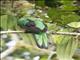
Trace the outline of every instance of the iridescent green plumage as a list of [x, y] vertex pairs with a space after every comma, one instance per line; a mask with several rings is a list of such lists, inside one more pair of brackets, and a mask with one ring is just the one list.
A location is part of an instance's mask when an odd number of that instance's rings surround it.
[[31, 17], [24, 17], [18, 20], [18, 24], [21, 28], [26, 29], [24, 30], [28, 33], [32, 33], [38, 46], [42, 48], [47, 48], [48, 46], [48, 38], [46, 33], [47, 29], [47, 27], [42, 20], [43, 19]]
[[36, 41], [38, 46], [43, 48], [47, 48], [48, 46], [48, 38], [46, 33], [44, 32], [45, 33], [35, 34]]

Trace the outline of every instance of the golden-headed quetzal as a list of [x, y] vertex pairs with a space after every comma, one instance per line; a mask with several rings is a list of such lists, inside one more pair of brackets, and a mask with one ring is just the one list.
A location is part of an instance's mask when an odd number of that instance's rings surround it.
[[18, 21], [18, 24], [21, 28], [25, 30], [26, 33], [31, 33], [33, 35], [36, 42], [38, 46], [38, 47], [43, 48], [48, 48], [48, 38], [46, 33], [47, 29], [47, 28], [46, 24], [41, 20], [43, 19], [31, 17], [22, 17], [24, 18], [20, 18]]

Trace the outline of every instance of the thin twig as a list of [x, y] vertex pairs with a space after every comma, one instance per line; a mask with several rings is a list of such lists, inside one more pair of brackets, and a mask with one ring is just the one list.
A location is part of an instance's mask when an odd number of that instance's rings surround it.
[[72, 32], [56, 32], [50, 31], [47, 33], [51, 34], [62, 35], [75, 35], [79, 36], [80, 34], [80, 33]]
[[[78, 35], [79, 37], [80, 33], [72, 32], [57, 32], [49, 31], [46, 33], [50, 34], [54, 34], [61, 35]], [[13, 33], [24, 33], [24, 31], [1, 31], [0, 34]]]
[[24, 33], [24, 31], [1, 31], [0, 34], [12, 33]]

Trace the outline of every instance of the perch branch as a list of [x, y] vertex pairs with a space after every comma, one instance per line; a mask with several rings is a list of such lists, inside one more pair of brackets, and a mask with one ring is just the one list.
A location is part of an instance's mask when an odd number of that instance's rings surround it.
[[1, 31], [0, 34], [12, 33], [24, 33], [24, 31]]
[[[61, 35], [78, 35], [79, 37], [80, 33], [72, 32], [57, 32], [49, 31], [46, 33], [50, 34]], [[0, 34], [13, 33], [24, 33], [24, 31], [1, 31]]]
[[79, 36], [80, 34], [80, 33], [72, 32], [56, 32], [50, 31], [47, 33], [51, 34], [60, 35], [75, 35]]

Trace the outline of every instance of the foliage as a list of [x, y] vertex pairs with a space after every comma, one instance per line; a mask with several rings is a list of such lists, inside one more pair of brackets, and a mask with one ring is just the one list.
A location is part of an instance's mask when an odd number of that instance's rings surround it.
[[71, 27], [76, 28], [80, 28], [80, 22], [74, 22], [67, 24]]
[[[78, 43], [78, 39], [76, 39], [72, 36], [68, 36], [60, 35], [54, 35], [53, 37], [55, 42], [57, 45], [57, 55], [60, 60], [72, 60], [72, 57], [77, 47]], [[70, 30], [64, 29], [60, 30], [61, 31], [66, 31], [66, 32]], [[63, 51], [64, 51], [64, 52], [63, 53]]]
[[[30, 16], [31, 18], [31, 16], [36, 17], [36, 16], [42, 18], [48, 27], [48, 31], [52, 31], [52, 30], [56, 32], [77, 32], [77, 30], [80, 34], [79, 30], [80, 32], [80, 6], [78, 6], [77, 0], [73, 1], [73, 0], [64, 1], [66, 0], [36, 0], [35, 3], [35, 4], [30, 3], [26, 1], [16, 1], [12, 0], [14, 1], [10, 1], [9, 2], [5, 1], [5, 6], [2, 2], [2, 5], [0, 5], [1, 8], [0, 13], [1, 13], [0, 16], [0, 30], [14, 30], [18, 31], [16, 30], [22, 30], [22, 31], [24, 30], [20, 28], [17, 24], [17, 20], [18, 20], [22, 17]], [[80, 37], [79, 35], [76, 39], [76, 36], [59, 35], [58, 35], [54, 35], [50, 34], [47, 36], [50, 36], [48, 37], [52, 39], [49, 39], [49, 42], [52, 44], [49, 44], [49, 46], [48, 50], [49, 50], [53, 51], [52, 47], [53, 48], [54, 45], [56, 48], [57, 56], [54, 58], [52, 55], [51, 59], [55, 59], [56, 57], [56, 60], [58, 59], [63, 60], [68, 60], [72, 59], [73, 55], [74, 57], [75, 51], [76, 49], [80, 49]], [[30, 34], [22, 33], [18, 33], [20, 38], [22, 39], [20, 40], [23, 40], [26, 44], [26, 45], [28, 44], [33, 46], [31, 47], [36, 47], [36, 44], [34, 39], [32, 35]], [[40, 59], [43, 60], [47, 60], [49, 56], [47, 55], [43, 55], [41, 52], [42, 55], [39, 54], [41, 53], [36, 53], [34, 52], [34, 48], [33, 51], [35, 54], [30, 55], [33, 56], [30, 58], [33, 58], [35, 56], [40, 56]], [[22, 48], [24, 49], [19, 49], [19, 54], [22, 50], [22, 52], [26, 50], [26, 51], [30, 52], [33, 50], [31, 50], [32, 48], [28, 49]], [[3, 48], [5, 44], [6, 45], [5, 39], [0, 39], [3, 42], [0, 45], [2, 45]], [[14, 52], [13, 55], [18, 57], [19, 58], [18, 52], [17, 54], [15, 50], [15, 54]], [[29, 15], [29, 12], [33, 12], [31, 13]], [[11, 37], [7, 37], [10, 39], [11, 39]], [[8, 34], [8, 36], [12, 36], [10, 35]], [[80, 59], [78, 56], [78, 60]], [[12, 4], [11, 2], [12, 2], [14, 3]], [[5, 50], [4, 48], [3, 52]], [[8, 4], [10, 5], [7, 5]]]
[[[74, 21], [80, 21], [80, 16], [79, 15], [77, 15], [77, 13], [74, 11], [79, 10], [79, 7], [74, 4], [74, 1], [65, 1], [65, 0], [60, 0], [59, 2], [58, 0], [49, 0], [48, 2], [47, 0], [44, 0], [46, 2], [45, 5], [48, 4], [49, 7], [47, 12], [49, 16], [53, 22], [57, 22], [59, 25], [65, 25], [71, 22], [74, 22]], [[55, 5], [60, 3], [61, 5], [56, 5]], [[51, 4], [52, 4], [52, 5]], [[55, 6], [56, 5], [56, 6]]]

